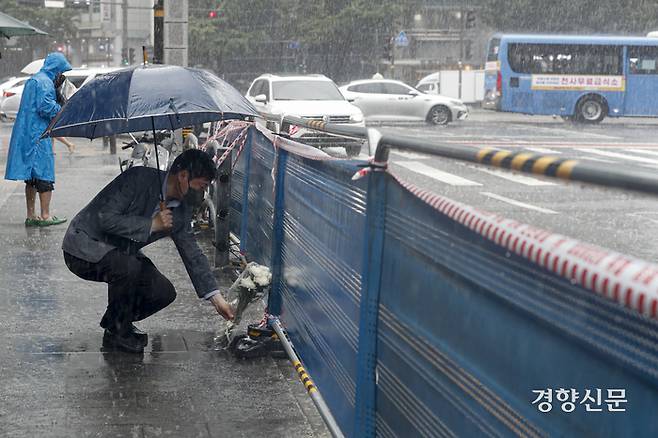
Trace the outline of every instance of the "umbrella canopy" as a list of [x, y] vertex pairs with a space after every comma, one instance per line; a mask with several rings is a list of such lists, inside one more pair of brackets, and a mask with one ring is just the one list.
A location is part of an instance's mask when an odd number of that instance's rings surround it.
[[62, 136], [96, 138], [115, 134], [156, 129], [175, 129], [211, 121], [257, 116], [257, 111], [252, 104], [230, 85], [211, 73], [200, 69], [163, 65], [150, 65], [127, 68], [101, 75], [79, 89], [71, 98], [53, 120], [43, 136]]
[[47, 35], [47, 33], [32, 26], [4, 13], [0, 12], [0, 35], [9, 38], [13, 36], [38, 35]]
[[42, 65], [43, 67], [44, 59], [38, 59], [31, 62], [24, 67], [20, 72], [24, 74], [31, 75], [35, 74], [41, 69]]

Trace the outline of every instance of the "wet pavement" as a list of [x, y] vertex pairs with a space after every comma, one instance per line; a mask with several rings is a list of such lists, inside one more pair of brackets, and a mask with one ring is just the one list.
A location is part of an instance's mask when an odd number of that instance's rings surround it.
[[[97, 324], [106, 306], [106, 284], [83, 281], [71, 274], [65, 266], [60, 248], [66, 225], [43, 228], [26, 228], [23, 184], [3, 181], [0, 186], [0, 295], [0, 436], [19, 437], [143, 437], [160, 436], [183, 437], [240, 437], [263, 435], [300, 437], [329, 436], [318, 414], [287, 360], [266, 358], [243, 360], [235, 359], [214, 340], [226, 327], [212, 307], [198, 299], [172, 242], [166, 238], [146, 248], [145, 252], [177, 288], [177, 300], [166, 309], [138, 324], [149, 336], [149, 344], [142, 355], [105, 351], [101, 348], [102, 330]], [[103, 151], [100, 143], [77, 140], [78, 150], [70, 156], [62, 145], [57, 145], [57, 180], [52, 205], [53, 214], [72, 218], [119, 170], [117, 158]], [[5, 136], [0, 141], [0, 165], [4, 174], [7, 141]], [[252, 321], [259, 319], [262, 309], [254, 308], [245, 318]], [[211, 254], [208, 235], [199, 237], [207, 254]], [[231, 280], [220, 279], [225, 286]]]

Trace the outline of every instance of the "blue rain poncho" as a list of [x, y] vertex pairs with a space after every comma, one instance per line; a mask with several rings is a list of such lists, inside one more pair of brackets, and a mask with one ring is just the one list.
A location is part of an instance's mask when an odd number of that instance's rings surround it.
[[12, 180], [28, 180], [35, 178], [46, 181], [55, 182], [54, 165], [54, 158], [51, 138], [40, 138], [52, 119], [60, 111], [60, 106], [56, 101], [56, 93], [53, 80], [57, 75], [71, 69], [70, 65], [62, 53], [54, 52], [47, 56], [40, 71], [26, 82], [23, 91], [19, 109], [12, 131], [5, 175], [5, 179]]

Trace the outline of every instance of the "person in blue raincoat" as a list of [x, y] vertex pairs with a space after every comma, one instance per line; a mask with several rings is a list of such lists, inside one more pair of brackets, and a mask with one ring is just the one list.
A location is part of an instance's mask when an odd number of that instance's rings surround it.
[[[50, 215], [50, 204], [55, 181], [54, 158], [51, 138], [39, 138], [51, 121], [61, 108], [56, 99], [55, 83], [64, 72], [71, 70], [71, 66], [63, 54], [54, 51], [46, 57], [42, 68], [25, 83], [19, 109], [12, 132], [5, 174], [5, 180], [23, 180], [26, 184], [25, 192], [27, 212], [25, 226], [45, 226], [63, 223], [66, 219]], [[35, 205], [37, 192], [40, 200], [41, 216], [35, 214]]]

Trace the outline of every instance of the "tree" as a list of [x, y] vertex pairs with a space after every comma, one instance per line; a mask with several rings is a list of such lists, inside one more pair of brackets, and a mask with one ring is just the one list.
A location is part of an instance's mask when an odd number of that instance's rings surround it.
[[[209, 66], [238, 86], [248, 82], [260, 73], [273, 72], [322, 73], [337, 81], [350, 79], [375, 72], [374, 64], [381, 56], [382, 42], [393, 34], [395, 18], [403, 15], [403, 10], [416, 1], [374, 0], [322, 0], [310, 2], [301, 0], [190, 0], [190, 10], [195, 12], [189, 30], [190, 63]], [[222, 13], [216, 18], [208, 19], [207, 10], [218, 10]]]
[[[0, 66], [0, 76], [15, 74], [28, 62], [33, 60], [35, 52], [46, 53], [54, 41], [63, 41], [75, 37], [77, 30], [77, 24], [74, 19], [77, 15], [74, 11], [68, 9], [36, 8], [18, 4], [15, 0], [0, 0], [0, 10], [16, 18], [49, 33], [45, 36], [34, 36], [12, 37], [10, 42], [1, 37], [0, 50], [4, 58]], [[9, 46], [20, 49], [20, 51], [7, 52]]]
[[627, 34], [642, 35], [656, 27], [657, 23], [655, 14], [656, 10], [655, 2], [646, 0], [629, 0], [622, 2], [607, 0], [585, 0], [579, 1], [561, 0], [491, 0], [483, 2], [480, 17], [484, 22], [497, 31], [504, 32], [528, 32], [596, 34]]

